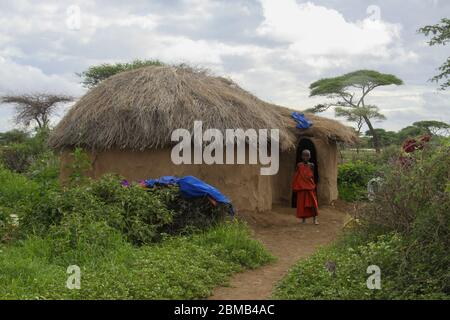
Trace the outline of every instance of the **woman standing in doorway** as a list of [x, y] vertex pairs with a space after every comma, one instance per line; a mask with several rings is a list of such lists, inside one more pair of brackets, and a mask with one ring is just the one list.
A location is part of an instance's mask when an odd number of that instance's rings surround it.
[[313, 222], [317, 225], [319, 224], [317, 219], [318, 213], [318, 203], [315, 188], [316, 190], [316, 185], [314, 181], [314, 163], [309, 162], [311, 155], [310, 150], [304, 149], [301, 154], [302, 162], [297, 164], [297, 170], [294, 177], [292, 185], [293, 190], [297, 195], [297, 209], [296, 216], [302, 220], [304, 224], [307, 218], [313, 217]]

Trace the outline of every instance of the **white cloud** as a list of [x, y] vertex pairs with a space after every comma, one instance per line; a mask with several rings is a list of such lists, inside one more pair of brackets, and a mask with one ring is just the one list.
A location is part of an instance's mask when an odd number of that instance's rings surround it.
[[65, 77], [61, 75], [47, 75], [37, 68], [29, 65], [21, 65], [10, 60], [0, 57], [0, 94], [11, 93], [20, 93], [36, 91], [45, 91], [53, 93], [62, 93], [78, 95], [82, 93], [83, 89], [74, 81], [70, 81]]
[[346, 21], [343, 15], [336, 10], [316, 5], [310, 2], [304, 3], [298, 3], [294, 0], [277, 1], [273, 0], [261, 0], [264, 13], [264, 20], [257, 30], [259, 34], [287, 44], [285, 55], [291, 59], [303, 59], [309, 65], [321, 68], [329, 68], [349, 62], [356, 56], [367, 56], [378, 59], [387, 59], [400, 55], [403, 60], [408, 61], [416, 58], [414, 53], [398, 47], [397, 43], [400, 39], [401, 25], [387, 22], [369, 17], [353, 23]]

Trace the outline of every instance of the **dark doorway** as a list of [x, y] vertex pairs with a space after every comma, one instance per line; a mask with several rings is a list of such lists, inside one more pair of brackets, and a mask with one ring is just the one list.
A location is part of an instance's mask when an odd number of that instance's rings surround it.
[[[296, 161], [294, 167], [294, 171], [295, 171], [297, 167], [297, 163], [302, 161], [301, 157], [302, 151], [306, 149], [310, 150], [311, 156], [310, 163], [311, 161], [314, 165], [314, 180], [316, 184], [317, 185], [319, 178], [318, 168], [317, 161], [317, 156], [316, 149], [313, 143], [310, 139], [306, 138], [302, 138], [299, 142], [297, 147], [296, 156]], [[297, 197], [296, 196], [296, 192], [292, 192], [291, 206], [292, 208], [296, 208]]]

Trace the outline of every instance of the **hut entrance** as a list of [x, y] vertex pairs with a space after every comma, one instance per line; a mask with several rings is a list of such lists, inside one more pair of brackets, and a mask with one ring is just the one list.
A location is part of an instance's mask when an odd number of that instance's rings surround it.
[[[297, 146], [296, 155], [296, 161], [294, 165], [294, 170], [296, 170], [296, 167], [297, 163], [302, 161], [301, 157], [302, 151], [306, 149], [310, 150], [311, 156], [310, 163], [311, 161], [314, 165], [314, 180], [316, 184], [317, 185], [319, 177], [317, 161], [317, 156], [316, 149], [313, 142], [310, 139], [306, 138], [302, 138], [299, 142]], [[291, 205], [292, 208], [296, 208], [297, 197], [296, 196], [296, 192], [292, 192]]]

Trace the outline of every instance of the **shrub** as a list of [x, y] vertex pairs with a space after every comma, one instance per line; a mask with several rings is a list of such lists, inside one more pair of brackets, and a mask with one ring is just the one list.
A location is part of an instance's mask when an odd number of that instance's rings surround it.
[[28, 179], [22, 175], [12, 172], [4, 167], [0, 166], [0, 205], [8, 206], [13, 204], [18, 203], [28, 202], [36, 198], [36, 196], [39, 192], [39, 185]]
[[35, 156], [31, 147], [27, 144], [13, 144], [13, 145], [2, 147], [0, 157], [1, 155], [1, 161], [4, 166], [9, 169], [13, 171], [21, 173], [26, 171], [33, 161]]
[[46, 151], [41, 154], [37, 156], [33, 163], [28, 167], [26, 174], [27, 177], [36, 182], [42, 187], [47, 188], [56, 188], [58, 184], [59, 170], [60, 165], [59, 161], [59, 157], [55, 155], [52, 151]]
[[432, 236], [431, 230], [435, 230], [440, 233], [448, 230], [450, 197], [446, 189], [450, 175], [450, 142], [449, 141], [437, 147], [427, 148], [421, 151], [417, 151], [410, 155], [413, 165], [403, 166], [398, 163], [393, 163], [382, 172], [383, 178], [383, 183], [377, 195], [377, 200], [365, 208], [363, 219], [367, 231], [381, 229], [387, 232], [393, 231], [403, 233], [419, 232], [423, 235]]
[[16, 129], [0, 133], [0, 145], [5, 146], [3, 145], [7, 145], [21, 143], [25, 142], [29, 137], [29, 133], [25, 131], [23, 131]]
[[31, 205], [21, 208], [21, 230], [24, 235], [28, 234], [45, 235], [52, 225], [59, 225], [66, 216], [83, 214], [88, 217], [87, 223], [92, 219], [103, 222], [122, 233], [128, 241], [137, 245], [159, 241], [167, 234], [174, 234], [191, 233], [196, 230], [203, 230], [216, 224], [222, 220], [227, 213], [227, 208], [221, 205], [214, 207], [207, 198], [187, 199], [181, 196], [178, 187], [158, 188], [147, 190], [136, 184], [124, 188], [120, 183], [121, 179], [113, 175], [106, 175], [98, 180], [89, 180], [84, 184], [62, 189], [51, 189], [45, 192]]
[[39, 155], [48, 150], [46, 143], [49, 131], [44, 129], [36, 132], [34, 136], [25, 138], [23, 142], [6, 145], [1, 147], [0, 152], [0, 161], [4, 166], [10, 170], [21, 173], [26, 172], [30, 166], [39, 156]]
[[366, 198], [367, 192], [367, 184], [371, 178], [373, 178], [376, 172], [376, 167], [372, 164], [358, 160], [354, 162], [350, 162], [339, 165], [338, 170], [338, 190], [340, 198], [347, 201], [351, 201], [362, 200]]

